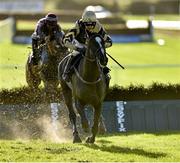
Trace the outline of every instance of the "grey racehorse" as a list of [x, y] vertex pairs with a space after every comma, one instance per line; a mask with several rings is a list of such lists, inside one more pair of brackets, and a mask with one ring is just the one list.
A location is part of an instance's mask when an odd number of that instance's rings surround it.
[[54, 40], [48, 40], [43, 44], [40, 45], [39, 49], [41, 52], [41, 58], [39, 62], [38, 66], [33, 66], [31, 62], [32, 54], [32, 53], [29, 55], [27, 60], [26, 67], [26, 80], [30, 88], [37, 89], [41, 82], [42, 80], [44, 85], [46, 95], [52, 95], [57, 87], [59, 83], [58, 78], [58, 65], [61, 60], [66, 56], [68, 52], [66, 48], [62, 45], [62, 41], [59, 39], [62, 38], [57, 35]]
[[100, 35], [96, 34], [89, 38], [86, 51], [79, 63], [77, 67], [73, 67], [75, 72], [72, 76], [71, 81], [71, 89], [69, 84], [64, 81], [62, 77], [63, 72], [67, 61], [68, 60], [68, 56], [60, 62], [58, 70], [61, 87], [65, 102], [69, 111], [69, 117], [71, 122], [73, 126], [73, 143], [81, 142], [77, 128], [76, 123], [76, 116], [75, 112], [73, 108], [72, 98], [74, 99], [75, 105], [78, 112], [81, 117], [82, 128], [86, 131], [88, 131], [89, 127], [88, 121], [87, 121], [84, 109], [86, 105], [91, 105], [94, 109], [94, 116], [92, 129], [91, 134], [86, 140], [87, 143], [94, 143], [96, 135], [98, 131], [98, 126], [101, 115], [101, 110], [103, 101], [106, 95], [107, 87], [104, 74], [101, 68], [107, 64], [107, 60], [105, 48], [103, 39]]

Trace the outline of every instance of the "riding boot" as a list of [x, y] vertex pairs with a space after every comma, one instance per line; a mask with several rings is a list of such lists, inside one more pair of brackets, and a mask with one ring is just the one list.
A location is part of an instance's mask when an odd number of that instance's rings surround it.
[[72, 61], [74, 57], [74, 56], [71, 55], [68, 59], [68, 61], [67, 62], [62, 76], [65, 81], [68, 82], [70, 81], [72, 72]]
[[107, 87], [109, 87], [109, 83], [111, 78], [110, 73], [109, 75], [110, 69], [108, 67], [104, 67], [103, 69], [103, 73], [104, 73]]
[[40, 58], [39, 53], [38, 55], [38, 50], [37, 49], [33, 49], [32, 56], [31, 61], [32, 59], [32, 63], [34, 66], [38, 65]]
[[34, 35], [33, 33], [32, 38], [32, 56], [31, 61], [32, 59], [32, 64], [36, 66], [37, 64], [38, 66], [39, 59], [40, 59], [38, 47], [38, 39], [35, 33]]

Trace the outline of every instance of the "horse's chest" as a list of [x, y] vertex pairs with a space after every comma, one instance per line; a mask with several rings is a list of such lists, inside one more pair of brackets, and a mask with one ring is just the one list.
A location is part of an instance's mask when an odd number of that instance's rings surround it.
[[76, 89], [74, 91], [74, 96], [78, 97], [80, 99], [84, 99], [82, 100], [86, 101], [86, 103], [93, 101], [99, 101], [103, 100], [104, 89], [100, 89], [96, 86], [92, 86], [86, 87], [88, 86], [84, 86], [80, 85], [82, 86], [78, 88], [76, 86]]

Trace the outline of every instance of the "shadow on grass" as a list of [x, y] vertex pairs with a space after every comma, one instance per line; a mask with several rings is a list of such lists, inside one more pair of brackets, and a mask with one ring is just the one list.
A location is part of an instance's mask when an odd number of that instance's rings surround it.
[[116, 153], [131, 154], [141, 155], [146, 157], [153, 158], [165, 157], [166, 155], [165, 153], [149, 152], [142, 149], [134, 148], [122, 147], [113, 145], [109, 146], [103, 145], [105, 144], [100, 145], [92, 144], [83, 144], [84, 146], [95, 150], [99, 150], [112, 153]]
[[103, 144], [108, 144], [113, 142], [103, 139], [99, 139], [101, 140], [97, 140], [97, 142]]

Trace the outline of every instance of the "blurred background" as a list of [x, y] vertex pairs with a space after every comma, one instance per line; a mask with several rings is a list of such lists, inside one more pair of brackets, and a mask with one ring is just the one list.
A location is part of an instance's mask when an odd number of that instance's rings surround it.
[[147, 87], [154, 83], [175, 84], [180, 83], [180, 0], [98, 0], [37, 0], [31, 0], [27, 1], [21, 0], [0, 0], [0, 89], [7, 88], [9, 89], [14, 87], [27, 86], [25, 79], [25, 65], [28, 55], [31, 50], [31, 36], [39, 19], [45, 16], [49, 11], [57, 14], [59, 19], [59, 23], [65, 33], [74, 26], [76, 20], [80, 18], [85, 8], [88, 7], [95, 12], [97, 17], [113, 40], [113, 46], [106, 51], [126, 68], [125, 70], [121, 69], [116, 63], [109, 58], [108, 66], [111, 68], [111, 86], [117, 85], [125, 87], [131, 85], [143, 85]]

